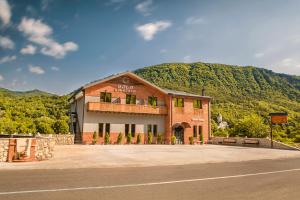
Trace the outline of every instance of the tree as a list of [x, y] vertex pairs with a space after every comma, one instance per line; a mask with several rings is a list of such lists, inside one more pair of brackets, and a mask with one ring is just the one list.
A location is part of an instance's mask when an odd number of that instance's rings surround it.
[[64, 120], [57, 120], [53, 125], [53, 129], [56, 134], [65, 134], [69, 132], [69, 127], [66, 121]]

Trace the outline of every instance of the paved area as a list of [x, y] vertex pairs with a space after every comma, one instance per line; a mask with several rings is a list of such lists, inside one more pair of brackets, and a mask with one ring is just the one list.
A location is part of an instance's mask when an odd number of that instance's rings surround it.
[[50, 199], [70, 199], [74, 200], [81, 199], [98, 199], [105, 200], [118, 199], [122, 200], [127, 199], [141, 199], [145, 200], [152, 199], [176, 200], [189, 199], [205, 199], [210, 200], [214, 199], [231, 200], [249, 199], [298, 200], [300, 195], [300, 158], [287, 158], [289, 159], [259, 160], [242, 162], [197, 164], [191, 165], [182, 165], [146, 167], [98, 168], [76, 169], [10, 170], [0, 170], [0, 199], [10, 200], [11, 199], [41, 199], [45, 200]]
[[81, 168], [98, 168], [121, 167], [135, 167], [156, 166], [179, 165], [193, 164], [210, 163], [233, 162], [267, 159], [294, 158], [296, 157], [300, 159], [300, 151], [279, 150], [271, 149], [245, 147], [241, 147], [214, 145], [130, 145], [71, 145], [67, 146], [55, 146], [55, 157], [47, 161], [26, 163], [0, 163], [0, 169], [58, 169]]

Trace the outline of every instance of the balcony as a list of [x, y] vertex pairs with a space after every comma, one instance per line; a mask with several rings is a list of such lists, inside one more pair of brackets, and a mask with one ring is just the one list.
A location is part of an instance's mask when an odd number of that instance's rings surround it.
[[157, 106], [155, 107], [146, 105], [128, 104], [117, 104], [113, 103], [95, 102], [88, 102], [87, 105], [87, 110], [90, 111], [110, 112], [121, 113], [125, 113], [144, 114], [161, 115], [165, 115], [167, 114], [167, 110], [166, 106]]

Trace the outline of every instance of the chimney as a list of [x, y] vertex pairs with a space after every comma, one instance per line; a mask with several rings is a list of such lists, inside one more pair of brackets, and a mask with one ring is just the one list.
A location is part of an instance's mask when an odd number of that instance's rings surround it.
[[203, 88], [202, 91], [202, 96], [205, 96], [205, 88]]

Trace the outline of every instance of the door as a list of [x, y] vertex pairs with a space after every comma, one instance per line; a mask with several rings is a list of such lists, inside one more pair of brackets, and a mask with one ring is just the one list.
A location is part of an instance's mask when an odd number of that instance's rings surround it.
[[176, 138], [176, 144], [183, 144], [184, 142], [184, 128], [181, 126], [179, 126], [174, 129], [174, 134]]

